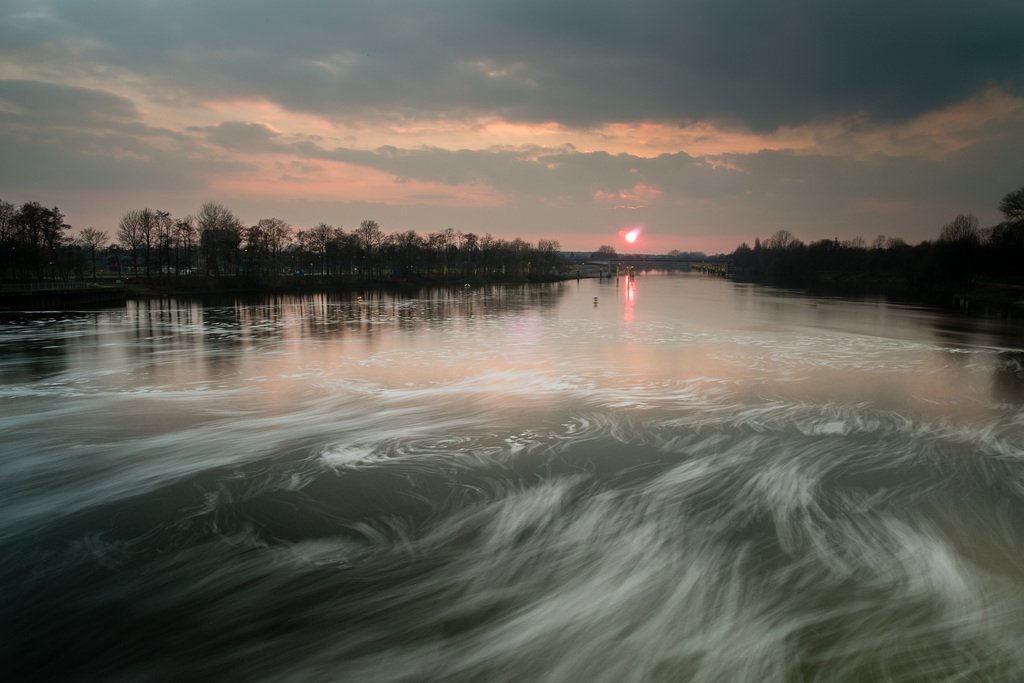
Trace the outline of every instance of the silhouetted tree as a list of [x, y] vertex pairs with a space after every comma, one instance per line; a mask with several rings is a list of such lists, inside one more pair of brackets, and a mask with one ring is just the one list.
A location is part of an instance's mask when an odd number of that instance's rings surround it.
[[258, 226], [261, 230], [269, 256], [270, 266], [274, 273], [281, 273], [283, 266], [282, 259], [283, 253], [291, 239], [292, 231], [291, 225], [278, 218], [260, 219]]
[[245, 259], [247, 272], [253, 276], [261, 276], [271, 274], [280, 274], [282, 267], [281, 257], [291, 233], [291, 226], [281, 219], [271, 218], [261, 220], [255, 225], [245, 229]]
[[362, 256], [360, 260], [363, 264], [362, 269], [368, 274], [380, 274], [380, 252], [384, 242], [384, 235], [378, 223], [372, 219], [362, 220], [359, 227], [354, 230]]
[[144, 249], [152, 238], [152, 233], [154, 218], [154, 214], [151, 209], [145, 208], [140, 210], [128, 210], [122, 216], [119, 222], [116, 236], [122, 248], [131, 251], [132, 274], [138, 275], [139, 271], [140, 252]]
[[335, 228], [328, 224], [321, 222], [309, 230], [305, 235], [305, 241], [310, 252], [316, 255], [319, 265], [320, 274], [326, 273], [327, 267], [327, 255], [328, 247], [335, 233]]
[[154, 240], [156, 247], [156, 269], [158, 273], [164, 273], [170, 270], [172, 250], [177, 247], [177, 233], [174, 222], [169, 212], [157, 210], [155, 214], [154, 229], [155, 236]]
[[1024, 185], [1022, 187], [1005, 195], [1000, 202], [999, 209], [1009, 223], [1014, 224], [1024, 224]]
[[392, 236], [397, 261], [396, 265], [398, 270], [405, 276], [420, 275], [426, 275], [426, 270], [423, 260], [423, 254], [427, 245], [426, 241], [413, 230], [403, 231]]
[[960, 214], [954, 219], [943, 226], [939, 238], [940, 242], [955, 243], [961, 247], [978, 245], [980, 241], [980, 223], [978, 218], [973, 215]]
[[242, 239], [242, 223], [231, 211], [219, 203], [208, 201], [203, 204], [195, 218], [201, 241], [201, 250], [206, 272], [218, 275], [222, 273], [233, 273], [237, 271], [237, 251]]
[[979, 269], [979, 253], [980, 239], [979, 220], [973, 215], [960, 214], [942, 227], [939, 238], [935, 246], [936, 256], [937, 278], [948, 285], [959, 287], [971, 283]]
[[549, 239], [538, 239], [536, 262], [536, 272], [541, 275], [546, 276], [553, 274], [556, 272], [561, 262], [561, 257], [557, 254], [560, 250], [560, 245], [558, 241]]
[[465, 274], [476, 274], [477, 258], [479, 250], [479, 237], [475, 234], [471, 232], [463, 235], [461, 248]]
[[108, 239], [107, 233], [92, 227], [88, 227], [81, 230], [79, 237], [79, 243], [84, 250], [89, 254], [91, 263], [92, 279], [96, 281], [96, 254], [98, 250], [102, 249], [106, 246]]
[[133, 274], [137, 272], [138, 262], [138, 252], [143, 242], [139, 227], [139, 222], [137, 217], [138, 210], [128, 210], [122, 216], [119, 221], [116, 236], [121, 248], [125, 250], [129, 250], [131, 255], [132, 269]]
[[789, 231], [784, 229], [780, 229], [765, 241], [764, 248], [769, 249], [783, 250], [793, 248], [803, 244], [794, 234]]
[[[183, 259], [185, 269], [191, 270], [195, 265], [193, 258], [193, 253], [196, 239], [198, 235], [195, 224], [195, 219], [191, 216], [186, 216], [175, 221], [175, 228], [177, 235], [177, 243], [180, 247], [175, 251], [176, 255], [175, 266], [178, 273], [182, 272], [183, 268], [181, 264]], [[183, 257], [180, 261], [178, 257], [179, 251]]]
[[21, 206], [12, 218], [14, 229], [14, 238], [19, 255], [16, 266], [21, 271], [23, 276], [32, 275], [41, 279], [47, 271], [50, 278], [65, 277], [60, 251], [65, 244], [65, 232], [71, 228], [64, 221], [64, 216], [57, 207], [47, 208], [36, 202], [27, 202]]
[[14, 278], [15, 270], [20, 256], [17, 252], [18, 247], [17, 230], [17, 210], [13, 203], [0, 200], [0, 278], [5, 279]]

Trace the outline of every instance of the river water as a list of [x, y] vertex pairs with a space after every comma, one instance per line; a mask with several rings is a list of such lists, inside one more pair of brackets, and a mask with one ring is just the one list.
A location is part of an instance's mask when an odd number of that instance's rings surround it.
[[1020, 320], [961, 316], [880, 301], [821, 299], [692, 275], [643, 275], [634, 281], [592, 280], [544, 285], [305, 295], [203, 302], [188, 300], [132, 301], [122, 310], [4, 315], [0, 321], [0, 679], [9, 680], [143, 681], [1014, 681], [1024, 679], [1024, 331]]

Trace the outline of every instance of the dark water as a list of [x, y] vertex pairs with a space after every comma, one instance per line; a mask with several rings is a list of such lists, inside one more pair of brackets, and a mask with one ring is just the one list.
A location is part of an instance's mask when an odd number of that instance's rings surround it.
[[205, 305], [182, 300], [131, 303], [125, 311], [5, 316], [0, 324], [0, 680], [151, 681], [1014, 681], [1024, 679], [1024, 342], [1021, 322], [963, 317], [876, 302], [820, 300], [693, 276], [648, 276], [633, 283], [588, 281], [547, 286], [423, 291], [417, 294], [315, 295]]

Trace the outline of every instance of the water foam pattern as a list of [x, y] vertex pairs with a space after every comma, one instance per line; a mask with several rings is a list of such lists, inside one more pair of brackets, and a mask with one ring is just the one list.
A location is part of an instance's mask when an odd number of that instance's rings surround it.
[[183, 302], [133, 304], [127, 311], [11, 319], [0, 325], [0, 428], [6, 439], [0, 462], [0, 624], [8, 634], [0, 660], [12, 678], [447, 681], [1013, 681], [1024, 675], [1024, 559], [1024, 362], [1017, 332], [983, 322], [950, 341], [941, 314], [874, 303], [802, 300], [696, 278], [638, 279], [626, 318], [623, 291], [600, 283], [351, 298], [322, 296], [213, 307]]

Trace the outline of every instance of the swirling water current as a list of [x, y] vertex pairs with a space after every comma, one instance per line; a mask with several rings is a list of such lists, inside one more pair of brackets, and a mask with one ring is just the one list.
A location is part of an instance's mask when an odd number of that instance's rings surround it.
[[7, 680], [140, 681], [1024, 681], [1024, 327], [1019, 319], [970, 317], [873, 300], [820, 299], [696, 276], [651, 275], [619, 281], [279, 296], [254, 299], [133, 301], [121, 310], [3, 315], [0, 324], [0, 678]]

